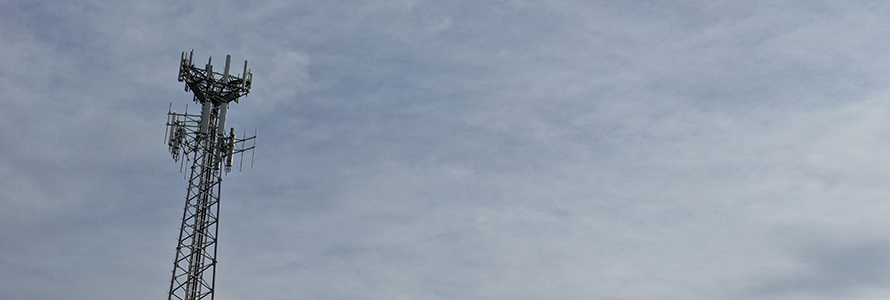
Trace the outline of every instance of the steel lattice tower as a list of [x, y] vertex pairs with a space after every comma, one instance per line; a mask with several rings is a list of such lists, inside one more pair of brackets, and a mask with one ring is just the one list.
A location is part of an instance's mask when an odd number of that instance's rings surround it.
[[181, 163], [180, 170], [189, 165], [188, 187], [168, 300], [214, 299], [219, 207], [222, 176], [231, 170], [236, 153], [241, 155], [239, 170], [243, 164], [244, 151], [253, 151], [256, 145], [256, 135], [237, 139], [232, 128], [227, 133], [225, 127], [227, 110], [231, 102], [238, 102], [239, 98], [248, 94], [251, 86], [252, 76], [245, 60], [243, 73], [234, 76], [229, 73], [231, 56], [227, 56], [224, 73], [214, 73], [210, 59], [203, 69], [195, 67], [192, 61], [193, 52], [182, 54], [178, 80], [185, 83], [185, 91], [193, 91], [194, 101], [202, 106], [201, 114], [188, 114], [188, 107], [183, 114], [172, 112], [172, 104], [167, 118], [168, 136], [165, 137], [174, 160]]

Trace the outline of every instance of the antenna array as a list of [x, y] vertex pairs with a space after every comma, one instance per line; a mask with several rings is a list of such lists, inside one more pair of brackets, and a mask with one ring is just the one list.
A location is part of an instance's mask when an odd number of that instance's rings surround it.
[[193, 64], [193, 52], [182, 52], [178, 81], [185, 83], [185, 91], [193, 93], [195, 102], [201, 105], [201, 114], [189, 114], [187, 105], [184, 113], [172, 112], [172, 103], [168, 111], [165, 138], [174, 161], [180, 162], [180, 170], [185, 176], [184, 167], [189, 166], [186, 179], [189, 183], [168, 300], [187, 300], [212, 299], [215, 288], [217, 238], [220, 195], [222, 176], [231, 172], [236, 154], [240, 155], [239, 170], [243, 168], [244, 152], [251, 151], [251, 168], [253, 168], [253, 155], [256, 144], [256, 130], [253, 136], [247, 137], [246, 131], [240, 138], [235, 135], [233, 127], [226, 131], [226, 115], [231, 102], [238, 103], [239, 98], [248, 94], [252, 84], [252, 75], [245, 60], [242, 74], [230, 75], [231, 56], [227, 55], [224, 73], [213, 72], [212, 57], [202, 70]]

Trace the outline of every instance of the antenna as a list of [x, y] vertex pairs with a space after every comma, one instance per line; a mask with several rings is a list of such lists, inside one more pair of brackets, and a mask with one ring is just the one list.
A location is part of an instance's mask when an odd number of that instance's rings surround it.
[[[186, 178], [189, 184], [174, 265], [168, 300], [188, 300], [213, 299], [215, 284], [219, 205], [222, 177], [231, 171], [234, 155], [241, 154], [243, 164], [244, 152], [250, 151], [253, 158], [256, 145], [256, 130], [254, 136], [237, 138], [232, 127], [226, 135], [226, 118], [230, 103], [248, 94], [251, 86], [252, 77], [245, 61], [244, 71], [239, 78], [232, 78], [230, 71], [231, 56], [227, 55], [224, 73], [213, 73], [212, 57], [203, 68], [198, 68], [193, 64], [194, 50], [187, 54], [182, 52], [178, 80], [185, 83], [185, 92], [193, 92], [193, 101], [201, 106], [201, 114], [189, 114], [187, 104], [184, 113], [172, 112], [172, 102], [167, 114], [165, 138], [174, 161], [180, 163], [180, 173], [188, 164], [190, 171]], [[252, 141], [251, 147], [245, 147], [247, 141]]]

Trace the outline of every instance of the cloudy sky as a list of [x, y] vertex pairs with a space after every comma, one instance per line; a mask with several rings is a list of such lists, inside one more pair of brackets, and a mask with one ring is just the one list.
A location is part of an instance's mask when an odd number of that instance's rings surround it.
[[229, 124], [239, 130], [259, 129], [255, 168], [224, 178], [216, 299], [468, 299], [888, 299], [890, 291], [890, 97], [890, 6], [883, 1], [610, 1], [531, 0], [225, 1], [94, 1], [0, 0], [0, 299], [166, 299], [187, 184], [166, 149], [164, 123], [169, 105], [181, 113], [193, 98], [177, 80], [180, 52], [194, 49], [196, 60], [249, 60], [255, 77], [252, 92], [230, 111]]

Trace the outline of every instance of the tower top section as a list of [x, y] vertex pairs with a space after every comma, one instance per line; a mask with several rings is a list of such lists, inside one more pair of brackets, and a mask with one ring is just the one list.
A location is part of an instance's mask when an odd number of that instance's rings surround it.
[[239, 98], [248, 94], [251, 87], [252, 79], [252, 74], [248, 68], [248, 62], [244, 60], [243, 72], [234, 75], [230, 73], [231, 55], [227, 55], [224, 71], [223, 73], [213, 72], [212, 56], [203, 68], [199, 68], [194, 65], [193, 58], [193, 49], [190, 53], [182, 52], [180, 69], [178, 79], [181, 82], [185, 82], [185, 91], [192, 91], [195, 96], [195, 101], [202, 104], [209, 102], [215, 105], [226, 104], [233, 101], [237, 103]]

